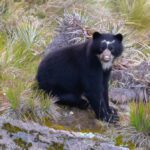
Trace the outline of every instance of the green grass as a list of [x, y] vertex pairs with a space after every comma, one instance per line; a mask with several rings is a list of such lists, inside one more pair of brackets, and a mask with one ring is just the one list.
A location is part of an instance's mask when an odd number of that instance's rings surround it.
[[7, 41], [6, 40], [6, 35], [5, 35], [2, 33], [0, 33], [0, 51], [2, 51], [3, 50], [5, 46]]
[[[0, 89], [6, 96], [11, 105], [12, 110], [19, 110], [20, 106], [21, 97], [26, 90], [29, 89], [33, 92], [30, 88], [30, 85], [33, 81], [35, 77], [36, 72], [40, 58], [37, 54], [38, 52], [36, 54], [36, 49], [43, 46], [43, 38], [41, 38], [41, 35], [40, 30], [38, 26], [34, 24], [34, 25], [26, 20], [25, 19], [22, 23], [15, 26], [11, 32], [7, 32], [7, 30], [3, 30], [0, 35]], [[29, 96], [27, 102], [29, 103], [30, 107], [33, 107], [34, 103], [33, 103], [31, 98]]]
[[21, 92], [24, 90], [23, 83], [22, 83], [19, 81], [14, 81], [12, 87], [10, 85], [7, 90], [6, 88], [6, 96], [10, 103], [13, 110], [17, 110], [19, 107], [20, 106]]
[[131, 111], [130, 118], [132, 127], [133, 126], [139, 131], [147, 133], [150, 133], [150, 102], [146, 103], [147, 104], [140, 102], [138, 103], [132, 103], [131, 107]]
[[32, 47], [34, 44], [39, 42], [40, 29], [39, 29], [37, 24], [32, 24], [32, 23], [27, 21], [26, 23], [23, 23], [18, 26], [17, 27], [15, 34], [16, 34], [16, 38], [20, 41], [23, 42], [28, 49]]
[[150, 1], [148, 0], [120, 0], [122, 1], [118, 0], [109, 0], [111, 1], [107, 1], [107, 5], [113, 10], [117, 13], [119, 13], [126, 18], [127, 22], [126, 23], [133, 26], [134, 27], [135, 27], [139, 29], [148, 29], [150, 25]]

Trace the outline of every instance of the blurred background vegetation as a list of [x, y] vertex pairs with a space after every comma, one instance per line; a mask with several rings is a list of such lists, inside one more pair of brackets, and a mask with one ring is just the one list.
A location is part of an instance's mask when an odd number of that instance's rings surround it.
[[[84, 19], [86, 27], [91, 30], [97, 30], [101, 32], [113, 32], [111, 33], [121, 32], [124, 36], [125, 52], [123, 56], [128, 60], [132, 60], [133, 63], [140, 63], [144, 61], [150, 62], [150, 0], [85, 0], [1, 0], [0, 3], [0, 93], [4, 95], [9, 102], [12, 109], [17, 110], [21, 104], [21, 100], [27, 101], [29, 106], [33, 109], [38, 100], [36, 99], [45, 99], [45, 95], [40, 97], [33, 91], [34, 81], [38, 65], [45, 47], [50, 43], [55, 35], [55, 28], [58, 26], [56, 21], [58, 17], [63, 17], [64, 11], [67, 11], [71, 13], [75, 11], [79, 13]], [[136, 105], [131, 106], [134, 108], [131, 114], [131, 122], [134, 127], [141, 131], [150, 131], [150, 117], [148, 115], [150, 111], [149, 104], [144, 112], [145, 104], [141, 104], [138, 110]], [[46, 102], [42, 105], [43, 111], [51, 104]], [[136, 111], [139, 110], [139, 113]]]

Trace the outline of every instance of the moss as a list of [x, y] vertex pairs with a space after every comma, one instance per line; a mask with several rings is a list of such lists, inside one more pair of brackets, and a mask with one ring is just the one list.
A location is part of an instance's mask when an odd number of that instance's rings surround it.
[[68, 130], [68, 129], [61, 125], [57, 124], [54, 123], [50, 121], [50, 118], [46, 117], [44, 118], [42, 118], [42, 122], [44, 126], [45, 124], [45, 126], [59, 130]]
[[53, 144], [48, 147], [47, 150], [64, 150], [64, 144], [60, 143], [53, 142]]
[[93, 136], [92, 141], [97, 142], [102, 142], [100, 143], [106, 142], [105, 139], [100, 139], [96, 137], [94, 137]]
[[46, 117], [41, 119], [44, 121], [42, 121], [42, 125], [44, 125], [50, 128], [53, 128], [57, 130], [61, 130], [72, 131], [86, 133], [92, 132], [93, 133], [105, 133], [106, 129], [102, 127], [98, 127], [93, 129], [85, 128], [79, 130], [78, 128], [72, 125], [68, 126], [63, 125], [55, 123], [50, 120], [51, 119]]
[[115, 140], [115, 145], [118, 146], [122, 146], [127, 147], [131, 150], [134, 150], [135, 148], [135, 144], [130, 141], [125, 142], [123, 141], [123, 137], [124, 136], [120, 135], [116, 137]]
[[117, 136], [119, 137], [116, 137], [115, 141], [115, 145], [118, 146], [122, 145], [123, 143], [123, 137], [121, 136]]
[[96, 133], [105, 133], [106, 129], [102, 128], [96, 128], [94, 129], [83, 129], [79, 132], [87, 133], [89, 132]]
[[9, 123], [4, 123], [2, 127], [2, 129], [6, 130], [10, 133], [24, 132], [28, 132], [27, 131], [16, 126], [14, 126]]
[[18, 138], [14, 139], [14, 141], [17, 145], [26, 150], [28, 150], [28, 148], [32, 146], [32, 143], [28, 143], [21, 139], [21, 138]]
[[127, 142], [128, 147], [130, 150], [134, 150], [135, 148], [135, 144], [130, 141]]

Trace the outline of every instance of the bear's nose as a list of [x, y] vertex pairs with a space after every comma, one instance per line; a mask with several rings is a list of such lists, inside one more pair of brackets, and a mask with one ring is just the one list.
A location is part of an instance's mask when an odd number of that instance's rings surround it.
[[104, 61], [108, 61], [112, 58], [108, 55], [104, 55], [104, 58], [103, 56]]

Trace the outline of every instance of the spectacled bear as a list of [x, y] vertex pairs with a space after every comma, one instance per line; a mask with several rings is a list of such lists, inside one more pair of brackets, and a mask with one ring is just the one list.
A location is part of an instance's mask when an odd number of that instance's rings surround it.
[[57, 104], [64, 104], [81, 108], [86, 108], [90, 104], [95, 113], [97, 119], [103, 120], [107, 122], [111, 122], [118, 118], [118, 116], [112, 113], [112, 111], [109, 105], [108, 90], [108, 83], [112, 65], [116, 57], [120, 56], [123, 50], [123, 46], [122, 42], [123, 38], [122, 34], [102, 34], [98, 32], [94, 32], [92, 38], [81, 44], [76, 45], [60, 49], [54, 51], [49, 53], [48, 55], [44, 57], [39, 66], [36, 78], [38, 82], [39, 88], [43, 90], [47, 93], [51, 93], [53, 95], [58, 97]]

